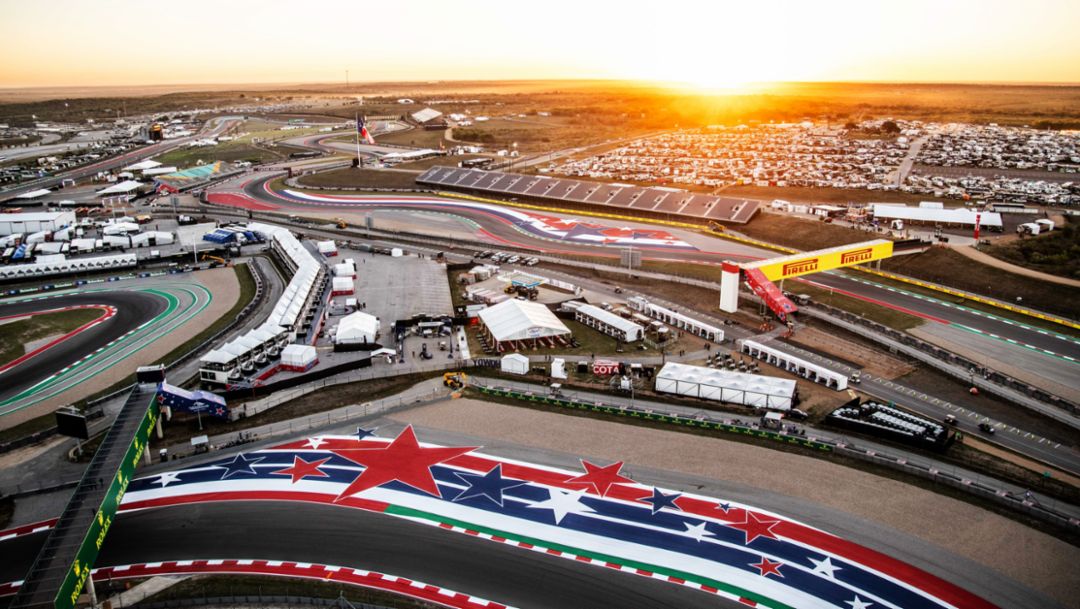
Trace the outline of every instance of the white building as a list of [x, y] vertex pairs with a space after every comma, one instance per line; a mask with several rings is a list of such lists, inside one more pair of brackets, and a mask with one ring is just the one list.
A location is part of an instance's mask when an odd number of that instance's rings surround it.
[[73, 226], [76, 221], [75, 212], [67, 211], [60, 212], [44, 212], [0, 214], [0, 236], [6, 236], [23, 233], [34, 233], [44, 231], [55, 231], [67, 226]]
[[640, 325], [608, 311], [590, 304], [583, 304], [575, 309], [575, 320], [585, 325], [624, 342], [633, 342], [641, 340], [644, 336], [644, 328]]

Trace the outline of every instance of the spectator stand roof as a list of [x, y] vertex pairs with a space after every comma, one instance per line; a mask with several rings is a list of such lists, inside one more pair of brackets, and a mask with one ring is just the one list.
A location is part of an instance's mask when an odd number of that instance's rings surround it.
[[621, 184], [608, 184], [564, 178], [540, 176], [527, 176], [475, 169], [454, 168], [439, 166], [431, 168], [415, 179], [418, 184], [454, 189], [463, 189], [512, 196], [520, 195], [552, 202], [594, 206], [624, 210], [629, 209], [649, 214], [659, 214], [665, 217], [674, 216], [700, 222], [713, 220], [740, 223], [748, 222], [760, 207], [759, 201], [693, 193], [664, 187], [643, 187]]
[[208, 180], [214, 176], [221, 173], [223, 164], [220, 160], [213, 163], [187, 169], [173, 173], [168, 174], [155, 177], [155, 187], [160, 188], [164, 187], [170, 190], [177, 191], [189, 185]]
[[482, 310], [477, 314], [497, 342], [535, 339], [556, 336], [564, 336], [572, 333], [545, 305], [539, 303], [512, 299]]

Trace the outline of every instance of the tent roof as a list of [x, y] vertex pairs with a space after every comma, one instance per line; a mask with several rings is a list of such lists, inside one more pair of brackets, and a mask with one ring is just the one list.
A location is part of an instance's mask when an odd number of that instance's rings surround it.
[[141, 171], [156, 168], [162, 165], [162, 163], [152, 160], [145, 160], [123, 168], [122, 171]]
[[588, 304], [584, 304], [576, 309], [585, 315], [625, 332], [634, 332], [635, 330], [644, 331], [643, 327], [620, 316], [598, 307]]
[[979, 220], [981, 226], [994, 227], [1002, 226], [1001, 214], [994, 212], [979, 212], [965, 208], [956, 208], [946, 209], [873, 204], [871, 209], [875, 218], [892, 219], [974, 225], [976, 220], [976, 215], [980, 216]]
[[335, 336], [335, 340], [355, 340], [362, 337], [374, 337], [377, 333], [379, 326], [379, 321], [375, 316], [364, 312], [355, 312], [342, 318], [339, 322]]
[[118, 183], [104, 189], [97, 191], [96, 195], [103, 195], [129, 193], [144, 185], [141, 182], [133, 180], [126, 180], [126, 181]]
[[544, 305], [534, 302], [511, 299], [482, 310], [478, 314], [482, 321], [498, 342], [514, 340], [522, 340], [570, 334], [570, 330]]
[[773, 396], [792, 397], [797, 383], [794, 380], [690, 365], [682, 364], [675, 362], [667, 362], [655, 377], [659, 380], [666, 380], [700, 384], [706, 386], [743, 390]]

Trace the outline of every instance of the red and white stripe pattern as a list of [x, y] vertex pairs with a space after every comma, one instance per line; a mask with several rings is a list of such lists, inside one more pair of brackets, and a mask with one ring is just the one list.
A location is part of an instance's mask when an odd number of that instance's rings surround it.
[[[393, 593], [456, 609], [514, 609], [507, 605], [402, 577], [355, 568], [300, 562], [245, 559], [204, 559], [147, 563], [98, 568], [92, 571], [94, 579], [99, 582], [118, 579], [141, 578], [164, 575], [229, 574], [262, 575], [335, 582]], [[0, 596], [13, 595], [21, 585], [22, 581], [0, 584]]]

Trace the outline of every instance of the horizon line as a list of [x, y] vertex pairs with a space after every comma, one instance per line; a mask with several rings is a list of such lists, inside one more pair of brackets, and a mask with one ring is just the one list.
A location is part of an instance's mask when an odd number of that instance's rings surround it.
[[[579, 83], [602, 82], [665, 86], [688, 86], [686, 82], [620, 78], [580, 77], [575, 78], [491, 79], [420, 79], [395, 81], [391, 80], [354, 80], [346, 84], [342, 82], [308, 81], [218, 82], [120, 84], [85, 85], [73, 84], [35, 85], [0, 85], [0, 91], [55, 89], [103, 89], [145, 87], [199, 87], [308, 86], [349, 87], [360, 85], [424, 85], [482, 83], [520, 83], [575, 82]], [[822, 85], [833, 84], [856, 85], [902, 85], [915, 86], [924, 85], [947, 86], [1054, 86], [1061, 87], [1080, 86], [1080, 81], [963, 81], [959, 80], [939, 81], [893, 80], [794, 80], [790, 81], [754, 81], [743, 83], [739, 86], [782, 85]]]

